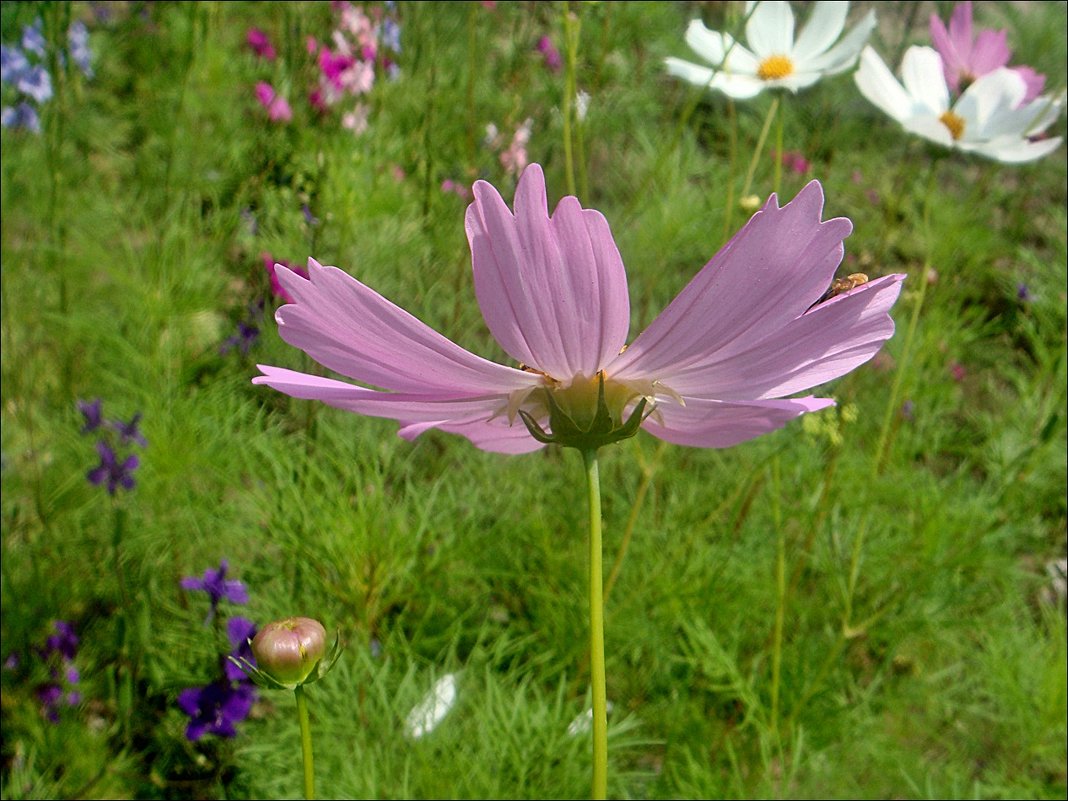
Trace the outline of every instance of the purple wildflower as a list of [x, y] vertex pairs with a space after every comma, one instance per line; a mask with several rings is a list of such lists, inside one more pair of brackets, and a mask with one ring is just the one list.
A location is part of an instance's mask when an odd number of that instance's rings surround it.
[[1025, 283], [1021, 282], [1017, 285], [1017, 299], [1025, 303], [1033, 300], [1033, 296], [1028, 286]]
[[3, 670], [13, 671], [18, 669], [21, 663], [21, 658], [18, 652], [11, 652], [5, 659], [3, 663]]
[[226, 600], [239, 606], [248, 603], [248, 594], [245, 585], [237, 580], [229, 580], [225, 578], [228, 568], [228, 560], [222, 559], [218, 570], [209, 568], [204, 571], [203, 578], [189, 577], [181, 579], [181, 588], [192, 591], [204, 591], [208, 593], [211, 605], [208, 620], [212, 619], [221, 600]]
[[260, 324], [262, 320], [264, 303], [261, 299], [258, 303], [248, 305], [248, 315], [245, 319], [238, 322], [236, 332], [225, 340], [220, 346], [220, 354], [224, 355], [237, 348], [242, 354], [247, 356], [253, 345], [258, 341], [260, 334]]
[[130, 455], [120, 464], [115, 452], [107, 442], [100, 440], [97, 444], [97, 450], [101, 460], [99, 465], [88, 472], [87, 477], [90, 483], [98, 486], [106, 483], [109, 495], [115, 495], [119, 485], [130, 491], [135, 485], [133, 471], [139, 466], [139, 458], [135, 455]]
[[195, 742], [207, 733], [230, 738], [237, 735], [235, 725], [247, 717], [256, 698], [256, 692], [251, 684], [243, 682], [235, 684], [228, 680], [222, 680], [200, 687], [187, 688], [178, 695], [178, 705], [191, 719], [186, 730], [187, 739]]
[[46, 658], [58, 653], [64, 660], [74, 660], [79, 640], [71, 623], [61, 620], [55, 620], [52, 627], [56, 633], [48, 637], [42, 650], [42, 656]]
[[[252, 621], [240, 616], [230, 618], [227, 622], [227, 634], [232, 646], [231, 656], [238, 659], [243, 658], [254, 666], [257, 664], [249, 641], [257, 634], [257, 627]], [[248, 681], [247, 677], [242, 669], [228, 660], [225, 661], [224, 668], [226, 678], [232, 681]]]
[[102, 401], [99, 397], [91, 401], [78, 400], [77, 405], [78, 409], [84, 417], [85, 424], [81, 430], [82, 435], [95, 431], [103, 425], [102, 412]]
[[127, 424], [119, 420], [111, 422], [111, 426], [118, 432], [122, 444], [136, 443], [142, 447], [147, 447], [147, 441], [139, 429], [139, 423], [142, 417], [142, 412], [136, 412]]
[[305, 203], [302, 206], [302, 213], [307, 224], [313, 226], [319, 224], [320, 220], [312, 212], [309, 205]]
[[24, 128], [38, 135], [41, 130], [40, 119], [37, 111], [32, 105], [26, 102], [21, 102], [14, 107], [6, 106], [0, 109], [0, 125], [5, 128], [19, 129]]

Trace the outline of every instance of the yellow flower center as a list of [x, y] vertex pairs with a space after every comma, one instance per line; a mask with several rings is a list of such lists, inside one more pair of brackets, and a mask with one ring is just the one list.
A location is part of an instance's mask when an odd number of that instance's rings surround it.
[[795, 72], [794, 64], [789, 57], [782, 55], [773, 55], [762, 61], [758, 67], [757, 72], [757, 76], [761, 79], [766, 81], [777, 80], [787, 77]]
[[953, 140], [956, 141], [960, 140], [963, 135], [965, 128], [965, 121], [963, 118], [951, 111], [947, 111], [940, 116], [939, 120], [949, 131]]

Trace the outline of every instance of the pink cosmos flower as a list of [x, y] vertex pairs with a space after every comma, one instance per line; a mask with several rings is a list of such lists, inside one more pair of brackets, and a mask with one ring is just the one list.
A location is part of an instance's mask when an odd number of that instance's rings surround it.
[[542, 36], [537, 43], [536, 48], [543, 56], [546, 67], [553, 73], [559, 72], [563, 65], [563, 61], [558, 51], [549, 36]]
[[[809, 171], [811, 166], [809, 161], [798, 151], [784, 151], [782, 154], [782, 164], [784, 168], [796, 174], [804, 174]], [[772, 154], [773, 158], [777, 156], [777, 151], [773, 149]]]
[[262, 252], [260, 255], [269, 278], [272, 293], [286, 303], [293, 303], [294, 299], [286, 291], [279, 280], [277, 268], [281, 267], [291, 271], [304, 278], [308, 278], [308, 273], [304, 268], [293, 266], [288, 261], [277, 260], [268, 252]]
[[286, 99], [278, 94], [270, 84], [260, 81], [255, 85], [255, 92], [257, 99], [262, 106], [267, 109], [269, 120], [276, 122], [289, 122], [292, 118], [292, 111]]
[[[932, 42], [942, 59], [946, 82], [953, 91], [960, 91], [980, 77], [1007, 65], [1012, 54], [1007, 44], [1007, 31], [982, 30], [973, 36], [973, 16], [971, 0], [967, 0], [954, 7], [947, 30], [941, 19], [934, 13], [930, 19], [930, 31]], [[1025, 82], [1027, 90], [1021, 105], [1028, 103], [1040, 94], [1045, 82], [1045, 76], [1027, 66], [1013, 68]]]
[[546, 430], [552, 408], [565, 409], [575, 421], [598, 415], [600, 391], [614, 421], [624, 420], [645, 401], [644, 430], [668, 442], [701, 447], [727, 447], [782, 427], [793, 418], [834, 404], [825, 397], [782, 398], [838, 377], [871, 359], [895, 330], [888, 312], [900, 292], [903, 275], [887, 275], [819, 303], [845, 253], [842, 242], [853, 226], [844, 217], [821, 221], [823, 194], [819, 182], [810, 182], [793, 201], [780, 208], [774, 195], [627, 348], [630, 313], [626, 273], [605, 218], [569, 196], [549, 216], [542, 169], [532, 163], [518, 181], [514, 214], [493, 186], [478, 180], [466, 218], [476, 296], [489, 330], [519, 368], [493, 363], [465, 350], [341, 270], [309, 260], [309, 279], [278, 267], [278, 278], [295, 302], [276, 311], [281, 337], [328, 368], [380, 390], [268, 365], [254, 380], [297, 398], [319, 400], [341, 409], [399, 421], [401, 437], [411, 439], [432, 428], [461, 435], [483, 450], [515, 454], [542, 448], [525, 424], [528, 419]]

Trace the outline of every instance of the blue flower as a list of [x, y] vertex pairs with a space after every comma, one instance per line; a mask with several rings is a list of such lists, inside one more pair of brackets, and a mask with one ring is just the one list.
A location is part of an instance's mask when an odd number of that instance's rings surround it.
[[4, 106], [0, 111], [0, 125], [5, 128], [19, 129], [24, 128], [36, 134], [40, 134], [41, 128], [39, 115], [35, 108], [27, 102], [20, 102], [16, 107]]
[[0, 45], [0, 82], [14, 85], [25, 72], [31, 67], [25, 55], [19, 48]]
[[381, 43], [395, 53], [401, 53], [400, 34], [400, 26], [395, 20], [387, 18], [383, 21], [380, 33]]
[[228, 680], [222, 680], [200, 687], [194, 687], [183, 690], [178, 697], [178, 705], [191, 719], [186, 730], [186, 738], [191, 741], [198, 741], [205, 733], [231, 738], [237, 735], [235, 725], [247, 717], [256, 698], [256, 691], [251, 684], [244, 682], [236, 684]]
[[53, 89], [50, 75], [44, 67], [39, 65], [32, 67], [20, 75], [16, 83], [16, 87], [19, 91], [35, 100], [39, 104], [46, 102], [53, 96]]
[[41, 652], [45, 659], [57, 653], [66, 660], [73, 660], [76, 655], [79, 639], [75, 632], [72, 624], [62, 620], [55, 620], [52, 627], [56, 633], [48, 637]]
[[89, 34], [87, 27], [81, 20], [73, 22], [68, 32], [68, 45], [71, 58], [88, 79], [94, 78], [94, 72], [91, 65], [91, 53], [88, 42]]
[[120, 464], [114, 451], [108, 443], [100, 440], [97, 444], [97, 450], [101, 460], [99, 465], [88, 472], [87, 477], [90, 483], [100, 486], [106, 483], [108, 493], [114, 496], [119, 486], [129, 490], [135, 486], [133, 471], [139, 466], [139, 458], [135, 455], [130, 455]]
[[41, 30], [42, 23], [39, 18], [31, 25], [25, 26], [21, 43], [24, 50], [40, 57], [44, 57], [46, 53], [46, 42]]

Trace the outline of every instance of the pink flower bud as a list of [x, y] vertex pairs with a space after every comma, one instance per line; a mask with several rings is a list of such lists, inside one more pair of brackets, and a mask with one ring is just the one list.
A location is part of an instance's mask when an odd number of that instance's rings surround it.
[[282, 684], [295, 686], [303, 683], [313, 671], [326, 654], [326, 631], [322, 624], [315, 620], [304, 617], [292, 617], [272, 622], [263, 627], [252, 641], [252, 650], [260, 670]]

